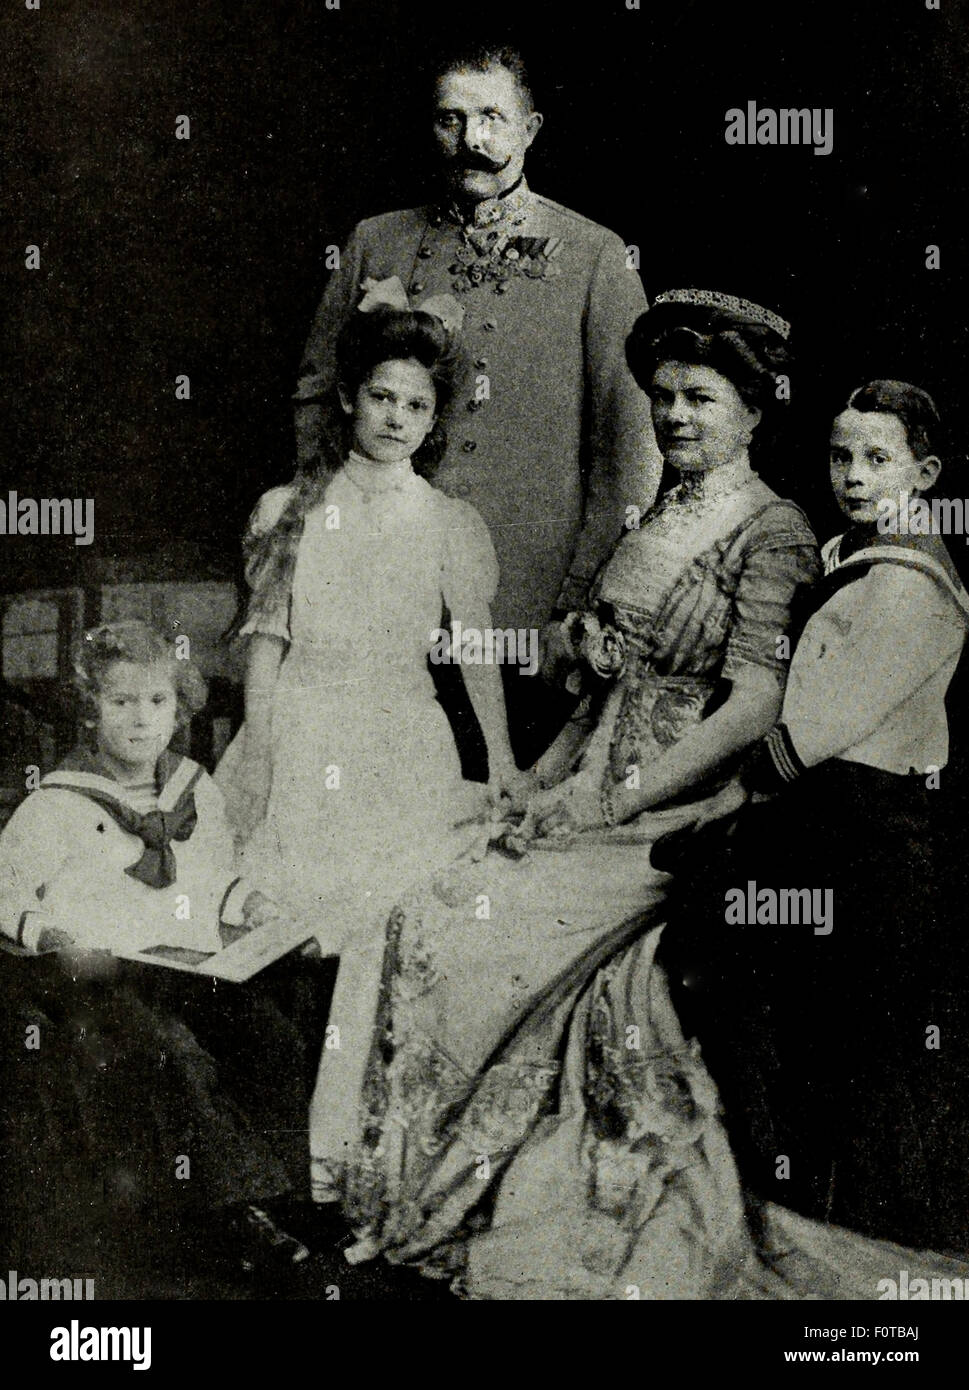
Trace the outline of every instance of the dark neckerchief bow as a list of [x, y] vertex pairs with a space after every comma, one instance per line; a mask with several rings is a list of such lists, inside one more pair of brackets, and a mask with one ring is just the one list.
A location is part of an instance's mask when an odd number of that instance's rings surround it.
[[[199, 766], [171, 809], [141, 813], [105, 789], [58, 782], [56, 773], [44, 781], [46, 786], [67, 788], [87, 797], [103, 808], [123, 830], [138, 836], [146, 847], [139, 861], [125, 869], [126, 874], [153, 888], [169, 888], [176, 880], [176, 861], [171, 845], [172, 841], [182, 842], [190, 838], [198, 823], [194, 790], [202, 771]], [[57, 772], [82, 772], [105, 778], [105, 771], [97, 757], [85, 749], [77, 749], [60, 764]], [[183, 760], [166, 751], [159, 760], [158, 778], [163, 787]]]

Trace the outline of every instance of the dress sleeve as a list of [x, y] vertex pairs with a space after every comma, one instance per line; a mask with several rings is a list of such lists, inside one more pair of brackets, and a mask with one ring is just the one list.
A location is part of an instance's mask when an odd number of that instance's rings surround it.
[[278, 586], [273, 583], [275, 569], [271, 562], [265, 540], [280, 519], [293, 493], [293, 484], [272, 489], [259, 499], [249, 519], [243, 539], [243, 553], [245, 561], [245, 576], [251, 591], [245, 622], [239, 630], [239, 637], [260, 633], [290, 641], [289, 614], [289, 593], [275, 592]]
[[[805, 587], [816, 582], [820, 572], [817, 542], [801, 512], [791, 507], [775, 507], [759, 522], [746, 550], [735, 596], [734, 622], [727, 646], [723, 669], [725, 679], [733, 679], [741, 666], [753, 664], [772, 670], [783, 687], [789, 670], [793, 605]], [[788, 638], [787, 648], [780, 642], [779, 638]]]
[[[442, 593], [449, 612], [468, 626], [486, 626], [490, 620], [490, 607], [498, 587], [499, 567], [489, 530], [479, 512], [467, 502], [445, 498], [443, 517], [445, 528], [442, 581]], [[477, 622], [479, 615], [483, 615], [484, 622]]]

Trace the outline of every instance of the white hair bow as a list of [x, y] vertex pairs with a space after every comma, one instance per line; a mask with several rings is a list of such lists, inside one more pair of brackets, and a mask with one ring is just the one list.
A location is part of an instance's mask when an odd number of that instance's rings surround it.
[[365, 294], [358, 307], [359, 311], [365, 313], [383, 305], [402, 310], [418, 309], [439, 318], [448, 333], [457, 333], [462, 328], [465, 310], [451, 294], [441, 294], [432, 296], [416, 304], [411, 304], [400, 278], [395, 276], [381, 280], [369, 277], [363, 281], [361, 287]]

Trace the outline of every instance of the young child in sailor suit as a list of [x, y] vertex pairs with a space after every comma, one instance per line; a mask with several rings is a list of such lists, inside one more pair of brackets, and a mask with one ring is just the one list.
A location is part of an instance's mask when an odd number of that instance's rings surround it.
[[[211, 951], [220, 948], [220, 922], [253, 928], [280, 914], [271, 901], [236, 875], [221, 795], [201, 766], [168, 750], [175, 728], [205, 703], [205, 683], [189, 661], [177, 660], [171, 640], [144, 622], [130, 620], [88, 632], [75, 670], [90, 744], [76, 748], [19, 806], [0, 837], [0, 931], [20, 949], [0, 955], [6, 1019], [0, 1032], [0, 1146], [31, 1179], [7, 1193], [0, 1177], [0, 1201], [24, 1212], [21, 1229], [30, 1230], [43, 1213], [53, 1232], [86, 1210], [90, 1227], [121, 1234], [119, 1259], [126, 1261], [124, 1231], [136, 1212], [146, 1214], [152, 1231], [211, 1230], [252, 1268], [265, 1255], [299, 1262], [307, 1248], [275, 1227], [263, 1204], [294, 1189], [300, 1173], [287, 1149], [300, 1127], [276, 1112], [299, 1092], [292, 1068], [298, 1044], [293, 1023], [280, 1014], [269, 1027], [248, 994], [193, 995], [186, 976], [112, 960], [107, 952], [166, 943]], [[271, 1097], [237, 1098], [225, 1081], [223, 1056], [251, 1076], [262, 1066], [279, 1079]], [[23, 1065], [25, 1029], [34, 1031], [37, 1048], [32, 1066]], [[242, 1025], [232, 1011], [242, 1005]]]
[[164, 943], [211, 951], [221, 947], [219, 924], [256, 926], [273, 916], [273, 904], [233, 871], [233, 846], [219, 790], [201, 766], [168, 750], [174, 730], [204, 704], [205, 687], [192, 663], [176, 659], [170, 645], [144, 623], [122, 623], [87, 633], [76, 672], [92, 744], [76, 748], [16, 810], [0, 838], [0, 931], [30, 951], [72, 946], [84, 949], [138, 949]]

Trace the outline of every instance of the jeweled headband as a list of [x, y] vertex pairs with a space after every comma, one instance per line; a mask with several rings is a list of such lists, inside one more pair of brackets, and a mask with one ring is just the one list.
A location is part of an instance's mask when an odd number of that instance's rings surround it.
[[654, 305], [669, 303], [690, 304], [721, 309], [742, 318], [768, 326], [786, 340], [790, 336], [791, 325], [774, 312], [750, 301], [719, 291], [691, 289], [676, 289], [661, 293], [654, 298]]

